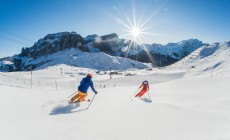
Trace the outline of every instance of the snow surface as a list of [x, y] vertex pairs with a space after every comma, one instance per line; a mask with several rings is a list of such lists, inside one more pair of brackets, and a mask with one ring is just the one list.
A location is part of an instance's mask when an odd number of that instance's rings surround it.
[[[26, 85], [22, 82], [17, 83], [17, 88], [13, 82], [7, 83], [8, 77], [22, 79], [30, 79], [30, 72], [0, 73], [0, 100], [1, 104], [0, 108], [1, 112], [0, 119], [0, 140], [39, 140], [43, 139], [48, 140], [74, 140], [78, 139], [83, 140], [106, 140], [110, 139], [139, 140], [229, 140], [230, 138], [230, 67], [230, 49], [227, 44], [223, 44], [212, 53], [202, 53], [203, 50], [209, 47], [204, 47], [185, 58], [180, 62], [164, 69], [140, 70], [136, 70], [130, 69], [125, 71], [121, 71], [119, 75], [113, 75], [113, 79], [109, 80], [109, 75], [105, 74], [97, 74], [93, 69], [82, 69], [63, 65], [53, 66], [46, 69], [38, 70], [33, 72], [34, 80], [49, 81], [57, 80], [59, 82], [66, 83], [70, 81], [75, 81], [77, 86], [81, 78], [88, 72], [93, 73], [93, 78], [98, 94], [88, 110], [83, 110], [88, 106], [89, 102], [83, 102], [79, 107], [67, 104], [68, 97], [77, 89], [61, 88], [57, 90], [50, 86], [46, 86], [42, 88], [38, 86], [23, 88]], [[148, 79], [150, 86], [149, 97], [146, 93], [142, 99], [135, 99], [131, 101], [130, 97], [136, 90], [142, 81]], [[86, 98], [92, 99], [94, 94], [89, 89], [89, 96]], [[113, 86], [101, 87], [100, 84], [103, 85], [115, 85]], [[63, 68], [63, 75], [60, 74], [60, 68]], [[134, 76], [124, 76], [129, 73]]]

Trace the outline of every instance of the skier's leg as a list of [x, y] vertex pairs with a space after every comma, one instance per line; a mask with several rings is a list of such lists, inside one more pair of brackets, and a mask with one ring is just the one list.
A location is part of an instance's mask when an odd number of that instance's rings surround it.
[[79, 103], [80, 101], [81, 103], [88, 94], [86, 92], [84, 95], [83, 93], [79, 99]]
[[140, 96], [141, 93], [142, 95], [143, 89], [136, 95], [135, 96], [135, 97]]
[[76, 101], [81, 97], [82, 93], [83, 92], [78, 91], [78, 92], [75, 96], [71, 98], [71, 102], [75, 102]]
[[138, 95], [142, 92], [140, 91], [139, 93], [135, 95], [135, 97], [140, 96]]
[[137, 96], [140, 97], [146, 92], [144, 90]]
[[140, 97], [144, 95], [147, 91], [148, 90], [143, 90], [143, 92], [138, 96]]

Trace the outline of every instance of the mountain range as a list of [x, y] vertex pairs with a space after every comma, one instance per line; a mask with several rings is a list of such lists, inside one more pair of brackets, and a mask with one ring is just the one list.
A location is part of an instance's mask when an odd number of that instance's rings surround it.
[[0, 59], [0, 71], [20, 71], [36, 69], [41, 69], [47, 67], [51, 65], [64, 64], [95, 69], [100, 70], [107, 70], [111, 69], [116, 70], [122, 70], [132, 68], [139, 68], [158, 67], [167, 66], [177, 62], [191, 53], [200, 47], [209, 45], [197, 39], [184, 40], [180, 42], [174, 43], [169, 43], [165, 45], [159, 44], [138, 44], [133, 41], [126, 39], [120, 39], [118, 35], [114, 33], [102, 36], [99, 36], [95, 34], [86, 36], [85, 38], [75, 32], [61, 32], [59, 33], [49, 34], [35, 42], [33, 46], [27, 48], [23, 48], [19, 54], [13, 56]]

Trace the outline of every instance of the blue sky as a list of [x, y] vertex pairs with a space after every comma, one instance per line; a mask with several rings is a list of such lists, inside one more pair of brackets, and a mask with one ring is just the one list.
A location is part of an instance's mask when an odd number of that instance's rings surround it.
[[143, 23], [147, 21], [144, 27], [149, 34], [144, 36], [142, 41], [145, 43], [160, 43], [165, 44], [169, 42], [178, 42], [185, 39], [196, 38], [206, 43], [212, 43], [217, 42], [230, 41], [230, 0], [0, 0], [0, 57], [8, 56], [19, 53], [22, 47], [30, 47], [39, 39], [50, 33], [54, 33], [66, 31], [74, 31], [80, 34], [84, 37], [91, 34], [95, 34], [102, 35], [112, 33], [116, 33], [123, 38], [125, 27], [117, 21], [122, 21], [128, 25], [128, 19], [133, 20], [133, 15]]

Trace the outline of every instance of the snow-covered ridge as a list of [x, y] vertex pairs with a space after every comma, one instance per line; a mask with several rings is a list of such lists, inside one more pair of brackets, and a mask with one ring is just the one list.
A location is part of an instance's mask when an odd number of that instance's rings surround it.
[[165, 45], [157, 44], [147, 45], [148, 50], [149, 50], [155, 53], [159, 53], [164, 55], [168, 55], [176, 59], [180, 59], [189, 54], [200, 47], [204, 45], [202, 42], [197, 39], [190, 39], [188, 40], [184, 40], [180, 42], [176, 43], [169, 43]]
[[201, 47], [180, 61], [171, 66], [172, 67], [178, 68], [185, 69], [188, 71], [190, 71], [190, 75], [210, 74], [213, 75], [218, 74], [222, 74], [230, 70], [230, 42], [224, 42], [222, 43], [217, 43], [209, 45], [205, 45]]

